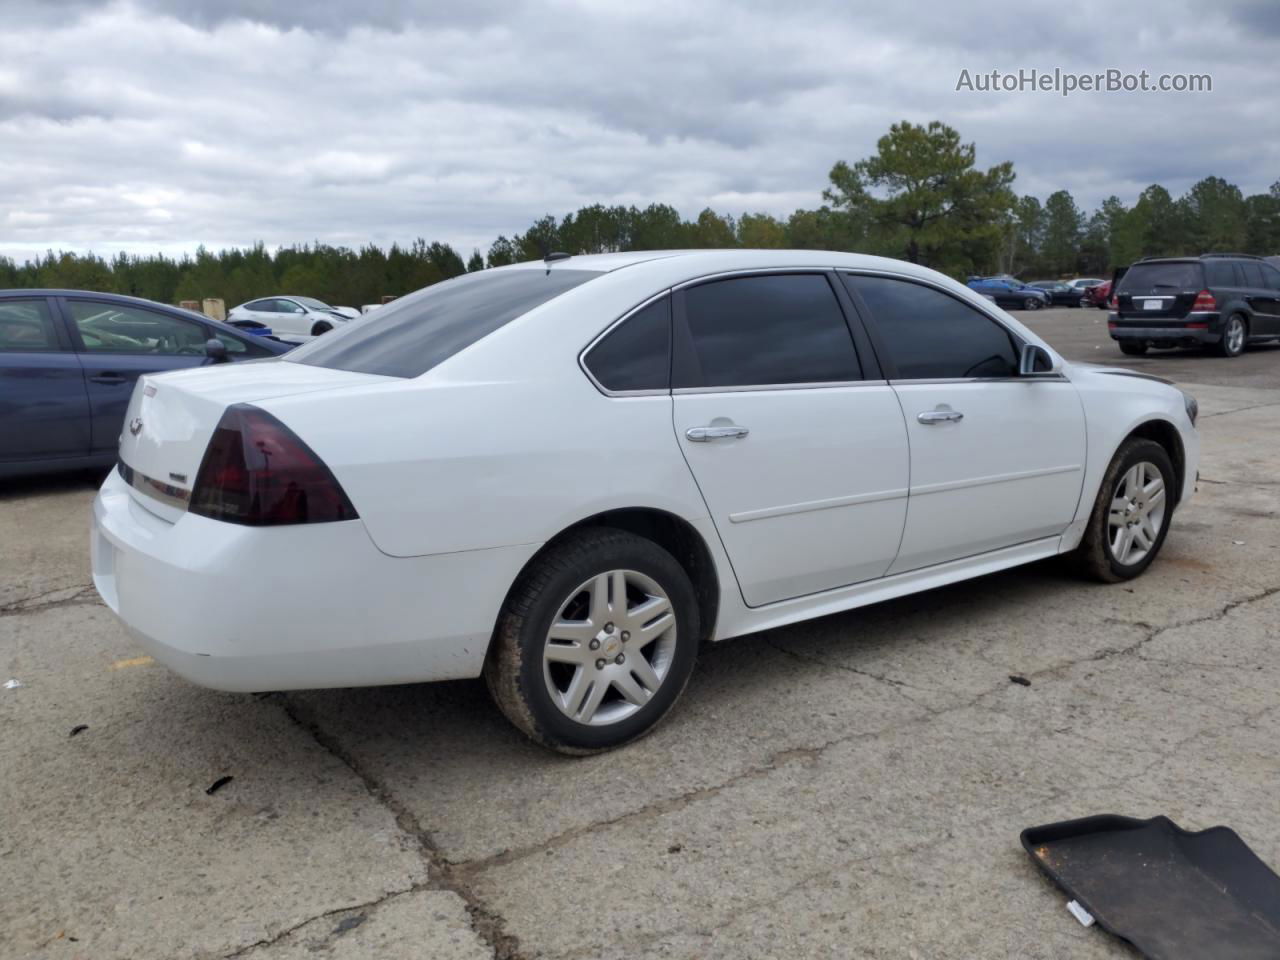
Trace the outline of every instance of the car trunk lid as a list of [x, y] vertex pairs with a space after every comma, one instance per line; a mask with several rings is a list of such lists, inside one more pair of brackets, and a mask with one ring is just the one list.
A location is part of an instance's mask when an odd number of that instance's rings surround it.
[[131, 398], [120, 438], [121, 474], [129, 484], [133, 498], [152, 512], [174, 522], [185, 510], [198, 469], [213, 432], [227, 406], [316, 391], [382, 382], [392, 378], [272, 360], [213, 366], [141, 377]]
[[1118, 317], [1124, 320], [1183, 319], [1192, 311], [1198, 294], [1204, 287], [1204, 275], [1199, 261], [1161, 261], [1134, 264], [1120, 281], [1116, 294]]

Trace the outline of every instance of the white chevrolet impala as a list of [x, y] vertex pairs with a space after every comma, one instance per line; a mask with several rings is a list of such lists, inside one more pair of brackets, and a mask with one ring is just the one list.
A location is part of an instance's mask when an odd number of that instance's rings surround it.
[[95, 499], [92, 559], [96, 588], [142, 646], [186, 679], [234, 692], [400, 683], [484, 676], [503, 713], [534, 740], [568, 753], [606, 749], [644, 734], [669, 711], [689, 679], [699, 645], [873, 603], [1059, 554], [1073, 554], [1084, 571], [1107, 582], [1137, 577], [1154, 559], [1197, 475], [1196, 401], [1165, 382], [1125, 371], [1067, 364], [1039, 338], [978, 294], [934, 271], [885, 258], [807, 251], [688, 251], [552, 258], [463, 276], [400, 299], [281, 358], [150, 376], [138, 382], [121, 438], [120, 462]]

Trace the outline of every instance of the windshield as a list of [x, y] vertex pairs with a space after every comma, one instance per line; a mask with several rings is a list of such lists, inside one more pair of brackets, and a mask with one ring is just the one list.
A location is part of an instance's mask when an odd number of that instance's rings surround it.
[[331, 311], [333, 308], [324, 302], [314, 298], [297, 296], [291, 298], [312, 309]]
[[478, 271], [433, 285], [377, 309], [358, 324], [324, 335], [287, 354], [287, 360], [323, 367], [397, 377], [416, 377], [520, 316], [600, 274], [596, 271], [556, 269], [552, 270], [520, 268]]
[[1131, 266], [1119, 283], [1117, 294], [1136, 291], [1147, 292], [1157, 289], [1184, 290], [1197, 290], [1204, 286], [1201, 266], [1198, 261], [1166, 261], [1162, 262], [1138, 263]]

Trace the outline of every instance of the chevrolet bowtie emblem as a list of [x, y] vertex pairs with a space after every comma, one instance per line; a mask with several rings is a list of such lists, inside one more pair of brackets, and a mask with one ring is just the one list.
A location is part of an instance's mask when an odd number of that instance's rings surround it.
[[130, 434], [136, 437], [141, 432], [143, 425], [143, 421], [139, 418], [134, 418], [129, 424], [129, 430]]

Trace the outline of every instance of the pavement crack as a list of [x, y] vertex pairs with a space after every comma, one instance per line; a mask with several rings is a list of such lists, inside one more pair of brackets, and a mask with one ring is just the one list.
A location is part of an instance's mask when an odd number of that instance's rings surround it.
[[399, 829], [415, 843], [428, 872], [427, 882], [393, 895], [424, 889], [452, 892], [462, 900], [474, 933], [492, 952], [494, 960], [526, 960], [517, 938], [505, 932], [506, 920], [481, 900], [472, 887], [469, 875], [460, 870], [443, 855], [429, 833], [406, 806], [335, 737], [323, 729], [315, 716], [305, 705], [283, 693], [269, 695], [293, 722], [310, 734], [317, 743], [349, 769], [361, 782], [369, 794], [392, 814]]
[[1251, 405], [1233, 409], [1200, 415], [1200, 419], [1208, 419], [1240, 413], [1258, 409], [1280, 406], [1280, 401], [1269, 402]]
[[233, 960], [247, 955], [256, 950], [268, 948], [278, 943], [308, 925], [327, 918], [344, 914], [358, 912], [373, 912], [386, 903], [403, 896], [429, 888], [427, 884], [414, 884], [404, 889], [390, 891], [373, 900], [358, 904], [333, 908], [314, 915], [281, 930], [272, 936], [258, 940], [223, 956], [223, 960]]
[[20, 616], [41, 612], [60, 607], [78, 605], [102, 605], [92, 584], [76, 584], [70, 586], [53, 589], [0, 606], [0, 617]]

